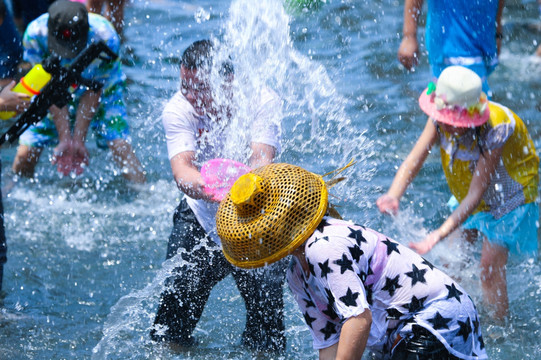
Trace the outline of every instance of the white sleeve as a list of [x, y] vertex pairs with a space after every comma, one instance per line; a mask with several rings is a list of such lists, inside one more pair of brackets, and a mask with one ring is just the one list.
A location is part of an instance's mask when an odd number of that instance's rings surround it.
[[162, 114], [162, 121], [165, 131], [169, 159], [182, 152], [189, 151], [197, 151], [197, 126], [198, 120], [194, 115], [193, 110], [187, 101], [183, 98], [181, 94], [177, 92], [166, 106]]
[[276, 149], [278, 154], [281, 150], [281, 131], [282, 109], [281, 99], [277, 95], [269, 89], [265, 89], [262, 91], [260, 104], [254, 115], [255, 116], [252, 129], [252, 142], [260, 143], [272, 146]]

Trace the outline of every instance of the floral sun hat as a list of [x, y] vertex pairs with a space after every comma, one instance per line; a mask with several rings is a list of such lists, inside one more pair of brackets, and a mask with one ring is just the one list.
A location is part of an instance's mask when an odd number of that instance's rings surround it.
[[485, 123], [489, 117], [489, 111], [488, 102], [486, 94], [482, 92], [482, 82], [480, 78], [476, 73], [469, 69], [461, 66], [450, 66], [443, 70], [435, 85], [431, 82], [428, 87], [421, 95], [419, 99], [419, 104], [422, 110], [429, 116], [439, 122], [457, 127], [476, 127]]

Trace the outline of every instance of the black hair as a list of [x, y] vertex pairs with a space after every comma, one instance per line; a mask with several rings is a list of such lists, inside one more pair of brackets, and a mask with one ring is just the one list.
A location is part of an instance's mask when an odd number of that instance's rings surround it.
[[[206, 39], [204, 40], [198, 40], [192, 43], [183, 53], [180, 64], [189, 70], [195, 70], [204, 67], [210, 68], [213, 60], [213, 44], [210, 40]], [[224, 76], [232, 75], [234, 71], [233, 65], [230, 60], [222, 62], [220, 69], [220, 75]]]

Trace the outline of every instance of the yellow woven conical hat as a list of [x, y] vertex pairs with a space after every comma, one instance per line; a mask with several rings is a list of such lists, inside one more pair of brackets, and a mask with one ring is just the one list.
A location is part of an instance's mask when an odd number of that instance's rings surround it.
[[313, 233], [325, 214], [328, 203], [327, 189], [323, 177], [293, 165], [281, 163], [264, 166], [240, 177], [234, 184], [226, 198], [221, 202], [216, 216], [217, 232], [222, 241], [222, 249], [227, 260], [236, 266], [243, 268], [256, 268], [275, 262], [290, 254]]

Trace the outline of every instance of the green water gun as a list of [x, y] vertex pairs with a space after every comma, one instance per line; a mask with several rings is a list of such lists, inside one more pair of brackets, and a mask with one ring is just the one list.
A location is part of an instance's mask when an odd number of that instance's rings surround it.
[[60, 108], [66, 106], [71, 98], [71, 94], [69, 89], [73, 84], [82, 85], [93, 91], [99, 91], [104, 85], [97, 81], [82, 78], [81, 74], [95, 59], [99, 59], [108, 63], [117, 59], [118, 55], [111, 50], [103, 41], [99, 41], [90, 45], [77, 56], [69, 67], [64, 67], [60, 65], [60, 58], [55, 56], [48, 57], [42, 64], [43, 70], [52, 76], [37, 96], [36, 95], [28, 108], [0, 138], [0, 146], [7, 141], [13, 143], [27, 128], [43, 119], [48, 113], [50, 106], [55, 105]]

